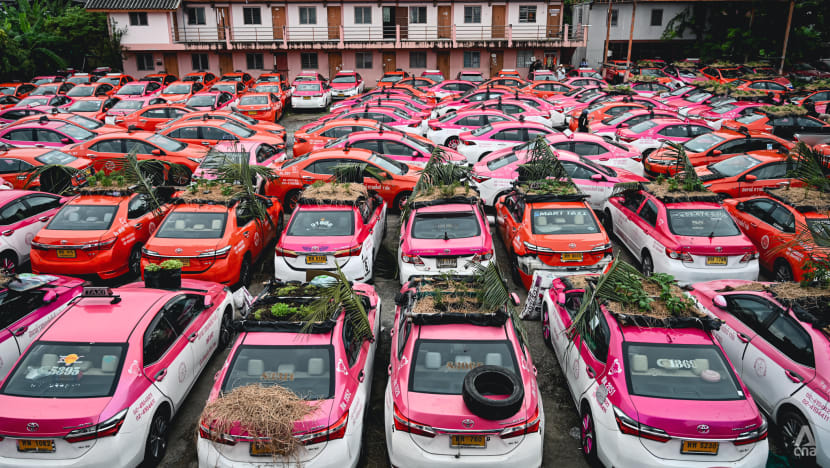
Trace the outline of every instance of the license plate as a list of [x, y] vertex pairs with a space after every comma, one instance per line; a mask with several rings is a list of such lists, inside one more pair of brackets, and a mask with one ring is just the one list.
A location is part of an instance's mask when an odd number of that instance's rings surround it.
[[36, 440], [26, 439], [26, 440], [17, 440], [17, 447], [18, 451], [23, 452], [44, 453], [55, 452], [54, 441], [52, 440]]
[[182, 259], [178, 259], [182, 262], [183, 266], [190, 266], [190, 260], [187, 258], [180, 258]]
[[485, 436], [481, 435], [451, 435], [451, 447], [475, 447], [482, 448], [486, 447], [486, 441]]
[[312, 98], [309, 96], [303, 96], [303, 99], [305, 100], [309, 100]]
[[706, 264], [709, 265], [727, 265], [727, 257], [725, 256], [709, 256], [711, 257], [707, 257]]
[[257, 113], [257, 111], [248, 111], [247, 114], [252, 115], [256, 115]]
[[72, 249], [58, 249], [56, 252], [58, 258], [76, 258], [76, 251]]
[[564, 262], [569, 262], [582, 261], [583, 259], [583, 254], [581, 253], [562, 253], [561, 256], [561, 260]]
[[115, 124], [115, 117], [113, 116], [105, 116], [105, 123], [110, 125]]
[[270, 451], [269, 452], [268, 448], [263, 445], [258, 443], [252, 442], [250, 445], [250, 456], [270, 456], [274, 453]]
[[305, 258], [306, 264], [323, 264], [327, 263], [327, 256], [323, 255], [310, 255]]
[[686, 454], [704, 454], [717, 455], [719, 447], [719, 442], [697, 441], [682, 441], [681, 453]]
[[437, 268], [455, 268], [457, 265], [457, 259], [454, 257], [437, 257]]

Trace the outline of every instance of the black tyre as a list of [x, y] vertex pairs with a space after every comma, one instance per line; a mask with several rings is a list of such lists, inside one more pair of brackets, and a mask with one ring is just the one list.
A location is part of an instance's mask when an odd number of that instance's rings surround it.
[[295, 208], [296, 208], [301, 191], [299, 190], [293, 190], [286, 194], [283, 204], [283, 208], [286, 213], [292, 213]]
[[[785, 453], [797, 462], [796, 466], [803, 467], [812, 467], [817, 466], [816, 463], [815, 451], [810, 447], [800, 445], [806, 442], [815, 440], [812, 430], [803, 415], [797, 410], [790, 408], [784, 408], [780, 414], [778, 420], [785, 448]], [[810, 437], [802, 436], [805, 425]]]
[[[466, 406], [470, 411], [478, 416], [488, 420], [502, 420], [510, 417], [517, 413], [522, 405], [524, 397], [524, 390], [521, 382], [515, 373], [505, 368], [498, 366], [484, 365], [471, 370], [464, 378], [462, 389], [462, 396]], [[510, 395], [506, 398], [499, 400], [490, 399], [484, 395], [488, 394], [501, 395]]]
[[458, 147], [460, 143], [460, 139], [456, 136], [450, 136], [445, 142], [445, 146], [451, 149], [456, 150]]
[[13, 252], [7, 251], [0, 255], [0, 270], [4, 271], [9, 274], [12, 275], [17, 273], [19, 266], [17, 256]]
[[648, 251], [644, 251], [642, 255], [641, 264], [641, 269], [644, 276], [647, 277], [651, 276], [654, 272], [654, 266], [653, 261]]
[[224, 311], [222, 316], [220, 328], [220, 333], [218, 347], [219, 349], [223, 349], [229, 345], [231, 341], [233, 335], [233, 331], [231, 327], [232, 318], [232, 309], [228, 306]]
[[402, 191], [395, 197], [394, 202], [394, 206], [399, 212], [402, 211], [407, 202], [409, 197], [412, 193], [409, 191]]
[[128, 261], [129, 274], [133, 276], [140, 276], [141, 272], [140, 263], [141, 265], [141, 245], [136, 245], [132, 250], [129, 256]]
[[789, 264], [784, 259], [780, 259], [776, 261], [774, 268], [774, 277], [776, 282], [782, 282], [793, 281], [793, 275], [792, 270]]
[[609, 209], [605, 209], [603, 213], [603, 217], [602, 219], [604, 227], [609, 238], [613, 235], [613, 220]]
[[583, 402], [580, 414], [580, 444], [582, 452], [584, 456], [591, 466], [601, 466], [599, 462], [598, 455], [595, 424], [591, 411], [587, 403]]
[[246, 253], [240, 266], [239, 284], [240, 288], [241, 286], [248, 287], [250, 284], [252, 272], [251, 262], [250, 255]]
[[523, 282], [519, 271], [519, 267], [517, 258], [515, 254], [511, 254], [510, 257], [511, 271], [511, 275], [514, 282], [518, 287], [523, 287]]
[[155, 467], [161, 462], [165, 455], [168, 442], [167, 438], [169, 430], [169, 412], [165, 406], [154, 415], [150, 425], [150, 430], [146, 442], [144, 460], [142, 464], [143, 467]]

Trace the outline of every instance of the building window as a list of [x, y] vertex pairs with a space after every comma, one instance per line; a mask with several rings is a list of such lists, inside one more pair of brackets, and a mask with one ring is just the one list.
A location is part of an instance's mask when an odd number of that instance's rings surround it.
[[471, 24], [481, 24], [481, 6], [464, 6], [464, 23]]
[[317, 25], [316, 14], [316, 7], [299, 7], [300, 19], [300, 24], [307, 25]]
[[188, 20], [189, 25], [206, 25], [205, 14], [205, 9], [200, 7], [201, 8], [188, 8], [186, 9]]
[[195, 70], [206, 70], [210, 68], [209, 63], [208, 54], [204, 53], [195, 53], [191, 55], [192, 63], [192, 68]]
[[259, 7], [244, 7], [243, 10], [243, 14], [244, 24], [249, 25], [259, 25], [262, 23], [261, 18], [261, 11]]
[[129, 12], [129, 24], [132, 26], [144, 26], [148, 25], [148, 20], [146, 12]]
[[427, 24], [427, 11], [426, 7], [409, 7], [409, 24]]
[[651, 10], [651, 20], [650, 25], [653, 26], [661, 26], [662, 24], [663, 14], [663, 10], [661, 9], [655, 9]]
[[316, 53], [301, 53], [301, 69], [318, 69], [318, 58]]
[[411, 51], [410, 54], [410, 68], [426, 68], [427, 55], [425, 51]]
[[617, 26], [618, 24], [618, 13], [619, 13], [618, 9], [612, 9], [611, 12], [611, 16], [610, 25], [613, 26]]
[[476, 51], [464, 51], [463, 60], [463, 68], [480, 68], [480, 52]]
[[517, 50], [517, 61], [516, 68], [529, 68], [533, 61], [533, 50]]
[[584, 9], [580, 8], [578, 10], [578, 18], [577, 22], [578, 24], [582, 24], [583, 20], [583, 10]]
[[143, 54], [136, 54], [137, 64], [137, 70], [154, 70], [153, 55], [151, 54], [147, 54], [141, 53]]
[[355, 15], [355, 24], [372, 24], [371, 13], [371, 7], [354, 7]]
[[372, 62], [373, 58], [373, 52], [355, 52], [355, 67], [359, 69], [371, 69], [373, 66]]
[[264, 69], [264, 62], [262, 53], [247, 53], [246, 57], [247, 69]]
[[536, 23], [536, 18], [537, 6], [519, 6], [519, 23]]

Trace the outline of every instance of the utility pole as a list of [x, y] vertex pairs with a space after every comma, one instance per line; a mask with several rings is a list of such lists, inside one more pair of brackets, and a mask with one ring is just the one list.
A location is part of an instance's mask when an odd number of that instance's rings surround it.
[[784, 39], [782, 55], [780, 64], [778, 72], [781, 76], [783, 73], [784, 65], [790, 32], [793, 13], [794, 7], [794, 0], [790, 0], [789, 10], [788, 17]]
[[634, 0], [632, 7], [632, 12], [630, 28], [630, 33], [629, 37], [626, 64], [626, 70], [624, 76], [623, 82], [627, 82], [630, 73], [631, 65], [631, 58], [632, 48], [636, 9], [637, 2]]
[[606, 21], [606, 37], [604, 47], [604, 52], [601, 61], [602, 66], [604, 67], [607, 60], [608, 54], [610, 36], [610, 32], [612, 11], [612, 0], [608, 0], [608, 11]]

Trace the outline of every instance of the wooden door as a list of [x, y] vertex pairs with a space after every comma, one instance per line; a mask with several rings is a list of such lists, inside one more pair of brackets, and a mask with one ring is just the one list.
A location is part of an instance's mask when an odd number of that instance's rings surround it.
[[[444, 6], [438, 6], [438, 39], [447, 39], [451, 38], [451, 30], [452, 26], [451, 17], [451, 6], [448, 5]], [[449, 78], [447, 74], [444, 78]]]
[[395, 7], [395, 13], [396, 25], [400, 26], [400, 39], [405, 39], [409, 36], [407, 35], [408, 29], [408, 7]]
[[336, 40], [340, 39], [339, 28], [341, 25], [341, 6], [327, 6], [328, 32], [328, 36], [329, 40]]
[[329, 80], [333, 79], [336, 75], [342, 68], [342, 57], [340, 52], [332, 52], [328, 54], [329, 70]]
[[450, 52], [446, 51], [437, 51], [437, 69], [440, 70], [445, 79], [453, 79], [450, 75]]
[[228, 7], [215, 7], [217, 23], [218, 40], [226, 40], [227, 29], [229, 26], [229, 11]]
[[287, 53], [283, 52], [274, 52], [274, 68], [279, 72], [284, 73], [283, 77], [286, 81], [288, 78], [287, 74], [288, 70], [288, 66]]
[[492, 38], [505, 38], [506, 11], [506, 5], [492, 5]]
[[503, 64], [503, 50], [497, 50], [495, 51], [490, 51], [490, 78], [494, 77], [502, 70]]
[[560, 5], [548, 4], [547, 7], [547, 37], [550, 38], [558, 37], [560, 30], [560, 15], [561, 11], [560, 9]]
[[176, 53], [164, 53], [163, 58], [165, 70], [169, 74], [175, 75], [177, 78], [179, 75], [178, 62], [178, 58]]
[[273, 36], [274, 40], [284, 40], [284, 33], [285, 19], [285, 7], [272, 7], [272, 18]]
[[395, 71], [396, 67], [396, 52], [383, 52], [383, 69], [384, 73], [387, 72]]
[[231, 53], [219, 53], [219, 60], [220, 76], [234, 71], [233, 62]]

